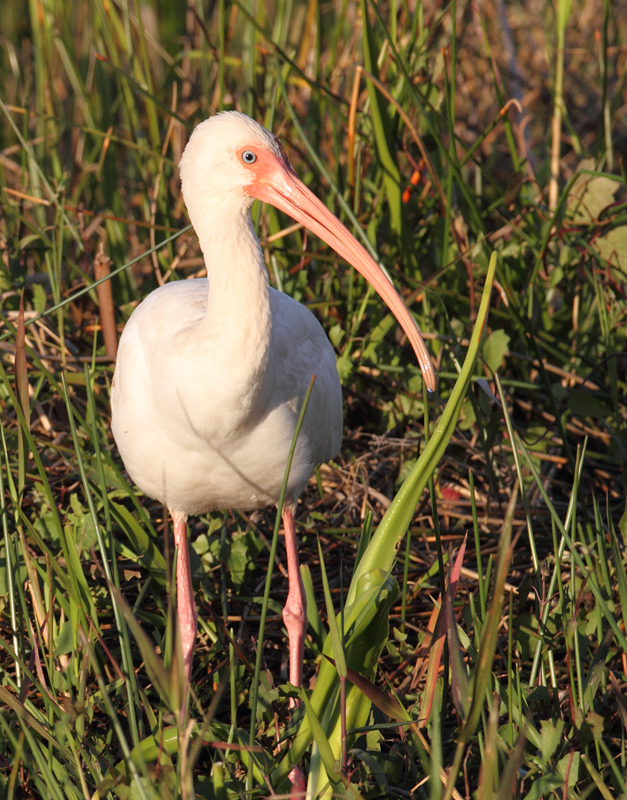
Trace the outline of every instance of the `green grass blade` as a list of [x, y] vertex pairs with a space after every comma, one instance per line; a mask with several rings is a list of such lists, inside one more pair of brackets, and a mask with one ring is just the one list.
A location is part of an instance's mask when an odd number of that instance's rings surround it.
[[300, 567], [301, 577], [305, 591], [307, 604], [307, 621], [310, 633], [316, 648], [321, 652], [326, 635], [318, 610], [317, 602], [310, 570], [309, 565], [303, 563]]
[[323, 554], [320, 542], [318, 539], [318, 549], [323, 586], [329, 624], [329, 629], [338, 675], [340, 679], [345, 679], [347, 674], [347, 670], [342, 639], [338, 626], [331, 596]]
[[[381, 97], [372, 83], [368, 81], [368, 93], [370, 101], [370, 112], [374, 133], [377, 153], [383, 172], [385, 188], [389, 206], [391, 228], [399, 238], [403, 234], [400, 174], [393, 147], [393, 139], [392, 124], [386, 108], [381, 101]], [[360, 4], [362, 28], [362, 45], [365, 68], [378, 79], [376, 44], [374, 38], [374, 34], [369, 21], [367, 0], [360, 0]]]
[[518, 493], [517, 485], [512, 493], [504, 521], [502, 533], [499, 542], [499, 547], [492, 601], [487, 613], [480, 646], [478, 662], [474, 671], [474, 680], [472, 700], [466, 721], [462, 727], [459, 739], [461, 743], [467, 744], [473, 735], [478, 724], [492, 672], [492, 667], [501, 617], [502, 603], [507, 572], [512, 554], [511, 550], [512, 526]]
[[312, 734], [315, 741], [331, 785], [334, 787], [342, 786], [343, 783], [338, 761], [334, 757], [329, 741], [319, 720], [304, 689], [301, 687], [299, 693], [302, 701], [305, 707], [305, 712], [312, 730]]

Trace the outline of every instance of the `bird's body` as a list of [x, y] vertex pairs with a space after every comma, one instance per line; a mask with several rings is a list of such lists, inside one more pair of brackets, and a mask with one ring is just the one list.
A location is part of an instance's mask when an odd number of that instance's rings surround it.
[[251, 510], [278, 503], [287, 459], [302, 402], [313, 374], [316, 379], [291, 467], [287, 498], [293, 504], [315, 466], [337, 455], [341, 443], [342, 399], [334, 351], [316, 318], [300, 303], [268, 286], [264, 266], [254, 298], [241, 299], [233, 315], [216, 314], [215, 324], [206, 312], [211, 291], [208, 281], [201, 279], [169, 283], [150, 294], [133, 313], [121, 339], [116, 374], [112, 393], [114, 435], [128, 472], [141, 490], [180, 514], [194, 515], [220, 509]]
[[196, 618], [187, 539], [186, 517], [216, 509], [250, 510], [277, 503], [299, 412], [311, 379], [316, 376], [291, 470], [283, 516], [289, 585], [283, 616], [289, 637], [291, 682], [300, 686], [307, 610], [299, 569], [293, 510], [299, 493], [315, 465], [336, 455], [341, 442], [342, 402], [334, 352], [319, 323], [303, 305], [269, 287], [262, 252], [251, 223], [250, 208], [255, 198], [275, 205], [311, 230], [360, 271], [389, 305], [415, 349], [428, 388], [435, 388], [435, 374], [425, 347], [411, 315], [383, 272], [334, 215], [299, 181], [280, 143], [273, 135], [241, 113], [227, 112], [203, 122], [194, 130], [180, 164], [183, 195], [205, 259], [208, 280], [178, 281], [158, 288], [135, 309], [120, 340], [112, 390], [112, 430], [129, 475], [146, 494], [163, 502], [172, 513], [177, 554], [177, 605], [179, 638], [187, 677], [191, 675]]

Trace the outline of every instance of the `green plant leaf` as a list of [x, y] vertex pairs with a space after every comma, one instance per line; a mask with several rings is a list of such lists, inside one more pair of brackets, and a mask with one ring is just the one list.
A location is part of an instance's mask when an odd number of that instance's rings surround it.
[[487, 320], [490, 296], [497, 262], [497, 254], [493, 252], [488, 268], [481, 302], [471, 340], [464, 363], [446, 406], [429, 441], [425, 447], [414, 468], [396, 495], [371, 541], [356, 571], [348, 593], [347, 604], [353, 601], [360, 576], [374, 568], [390, 570], [394, 562], [398, 545], [405, 534], [423, 491], [443, 454], [452, 435], [459, 412], [473, 373], [483, 331]]
[[579, 391], [574, 392], [570, 392], [568, 396], [568, 405], [572, 412], [582, 417], [593, 417], [605, 419], [611, 415], [611, 411], [600, 398], [591, 392]]
[[623, 273], [627, 274], [627, 226], [623, 225], [614, 228], [602, 236], [596, 237], [593, 242], [592, 246], [604, 260], [613, 266], [618, 267]]
[[547, 765], [560, 743], [564, 727], [564, 720], [558, 720], [555, 724], [550, 720], [541, 720], [540, 726], [541, 748], [541, 755], [543, 763]]
[[[382, 166], [384, 181], [390, 212], [391, 229], [398, 235], [402, 235], [402, 211], [400, 175], [393, 146], [392, 127], [387, 108], [384, 104], [381, 96], [373, 84], [368, 80], [368, 93], [370, 100], [370, 112], [374, 131], [377, 154]], [[360, 0], [362, 31], [362, 43], [365, 68], [376, 77], [378, 76], [376, 46], [373, 31], [369, 21], [367, 4], [366, 0]]]
[[495, 330], [485, 339], [482, 349], [482, 356], [485, 361], [492, 372], [496, 372], [502, 365], [506, 353], [509, 347], [510, 337], [504, 330]]
[[[394, 719], [401, 721], [410, 721], [411, 719], [405, 708], [393, 697], [384, 691], [374, 683], [353, 670], [347, 667], [347, 677], [350, 682], [362, 691], [375, 706], [385, 714]], [[325, 654], [325, 657], [331, 664], [335, 665], [334, 660]]]
[[597, 221], [602, 211], [612, 203], [620, 185], [617, 181], [602, 175], [592, 174], [596, 167], [594, 159], [583, 159], [577, 167], [578, 173], [568, 195], [566, 210], [566, 218], [576, 224], [591, 224]]

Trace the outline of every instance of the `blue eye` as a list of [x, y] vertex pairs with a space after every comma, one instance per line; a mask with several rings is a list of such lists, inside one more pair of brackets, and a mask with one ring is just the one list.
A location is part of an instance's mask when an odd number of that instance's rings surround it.
[[253, 151], [249, 150], [245, 150], [242, 154], [242, 160], [247, 164], [253, 164], [257, 160], [257, 156]]

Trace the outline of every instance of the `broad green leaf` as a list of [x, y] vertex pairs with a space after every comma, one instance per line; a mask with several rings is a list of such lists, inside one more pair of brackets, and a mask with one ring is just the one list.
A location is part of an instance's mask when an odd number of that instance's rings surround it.
[[[605, 725], [604, 717], [594, 711], [590, 711], [585, 717], [584, 726], [588, 730], [590, 735], [595, 742], [602, 737]], [[580, 737], [581, 735], [583, 731], [580, 731]]]
[[525, 795], [524, 800], [543, 800], [551, 796], [554, 789], [562, 788], [563, 780], [560, 776], [551, 774], [538, 777], [533, 783], [529, 792]]
[[328, 333], [329, 338], [334, 347], [338, 349], [340, 345], [346, 334], [346, 332], [340, 324], [336, 324], [329, 328]]
[[72, 652], [73, 648], [73, 638], [72, 626], [70, 620], [66, 620], [60, 628], [59, 632], [55, 640], [54, 655], [55, 658]]
[[576, 224], [590, 224], [597, 221], [602, 211], [614, 201], [614, 197], [620, 185], [618, 182], [604, 176], [589, 174], [597, 167], [593, 159], [584, 159], [578, 166], [579, 173], [571, 187], [567, 200], [566, 217]]
[[336, 364], [340, 380], [343, 384], [347, 382], [354, 370], [354, 362], [347, 356], [342, 355], [337, 358]]
[[239, 588], [244, 582], [247, 576], [254, 567], [262, 546], [260, 542], [250, 530], [233, 536], [230, 541], [228, 560], [228, 568], [231, 580], [235, 586]]
[[594, 239], [592, 246], [599, 254], [604, 259], [612, 265], [618, 267], [622, 272], [627, 274], [627, 226], [623, 225], [612, 229], [607, 233]]
[[[361, 690], [376, 707], [389, 717], [401, 721], [410, 721], [411, 719], [405, 708], [392, 696], [388, 694], [375, 684], [348, 667], [347, 672], [347, 679]], [[329, 656], [325, 656], [329, 662], [335, 665], [335, 662]]]
[[568, 397], [568, 405], [572, 412], [582, 417], [593, 417], [605, 419], [612, 415], [610, 410], [601, 399], [591, 392], [580, 391], [572, 391]]
[[540, 720], [541, 754], [543, 763], [547, 765], [560, 743], [564, 727], [564, 720], [558, 720], [554, 725], [551, 720]]
[[510, 337], [504, 330], [494, 330], [485, 340], [482, 349], [482, 356], [485, 361], [492, 372], [496, 372], [501, 366], [509, 347]]
[[573, 788], [579, 780], [580, 753], [577, 751], [568, 754], [558, 761], [556, 767], [557, 772], [562, 776], [563, 780], [567, 779], [568, 787]]

